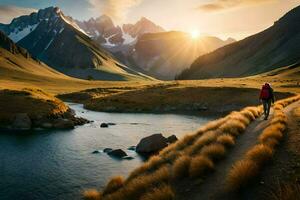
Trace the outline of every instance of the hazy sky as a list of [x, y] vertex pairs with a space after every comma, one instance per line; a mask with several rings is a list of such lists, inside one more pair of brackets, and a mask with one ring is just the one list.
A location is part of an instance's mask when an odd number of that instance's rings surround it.
[[203, 34], [215, 35], [224, 38], [231, 37], [239, 39], [260, 31], [270, 26], [283, 15], [290, 10], [300, 4], [300, 0], [0, 0], [0, 22], [7, 23], [14, 17], [24, 14], [28, 14], [34, 10], [51, 6], [59, 6], [66, 14], [78, 19], [84, 20], [92, 17], [96, 17], [102, 14], [110, 15], [116, 23], [134, 22], [143, 16], [148, 18], [168, 30], [180, 30], [190, 32], [196, 30]]

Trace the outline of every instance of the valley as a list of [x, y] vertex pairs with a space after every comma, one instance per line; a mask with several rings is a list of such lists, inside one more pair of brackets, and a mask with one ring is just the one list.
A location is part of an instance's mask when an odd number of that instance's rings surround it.
[[[299, 28], [300, 10], [299, 5], [278, 18], [275, 23], [264, 30], [240, 40], [206, 34], [199, 34], [198, 30], [167, 29], [155, 23], [152, 17], [139, 16], [127, 21], [101, 11], [96, 16], [75, 19], [58, 7], [52, 5], [22, 16], [16, 16], [8, 23], [0, 23], [0, 155], [4, 164], [0, 166], [0, 176], [5, 180], [0, 183], [0, 199], [28, 199], [143, 200], [225, 199], [232, 200], [299, 200], [300, 156], [299, 152], [300, 62]], [[274, 92], [268, 90], [268, 96], [273, 93], [276, 101], [271, 104], [270, 116], [265, 117], [262, 101], [271, 100], [262, 98], [262, 85], [269, 84]], [[227, 1], [222, 4], [218, 9], [226, 9]]]

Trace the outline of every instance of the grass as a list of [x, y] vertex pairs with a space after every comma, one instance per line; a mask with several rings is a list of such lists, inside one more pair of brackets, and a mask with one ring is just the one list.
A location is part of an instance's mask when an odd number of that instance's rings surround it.
[[191, 157], [184, 155], [185, 156], [180, 156], [179, 158], [175, 160], [174, 164], [172, 166], [172, 174], [173, 178], [178, 179], [180, 179], [187, 176], [191, 161]]
[[193, 157], [190, 163], [189, 172], [189, 176], [193, 178], [200, 177], [204, 175], [206, 173], [213, 170], [214, 169], [214, 165], [213, 161], [208, 158], [208, 157], [202, 155], [198, 155], [200, 156]]
[[214, 160], [219, 160], [225, 156], [226, 152], [226, 151], [225, 147], [221, 144], [215, 143], [216, 144], [211, 144], [203, 147], [200, 153], [205, 156], [206, 156], [211, 159]]
[[217, 138], [217, 143], [219, 143], [225, 146], [226, 147], [231, 147], [235, 145], [235, 139], [232, 135], [226, 134], [222, 135]]
[[84, 194], [83, 195], [85, 200], [101, 200], [101, 195], [102, 197], [101, 193], [94, 189], [92, 189], [84, 191]]
[[287, 127], [287, 118], [283, 110], [284, 108], [292, 103], [300, 100], [300, 95], [286, 99], [276, 102], [274, 109], [274, 114], [271, 122], [268, 127], [263, 130], [258, 139], [259, 144], [256, 145], [248, 150], [244, 157], [242, 161], [237, 161], [233, 166], [229, 173], [228, 172], [226, 183], [228, 190], [233, 191], [237, 191], [242, 188], [246, 187], [250, 184], [252, 180], [256, 178], [261, 170], [266, 164], [270, 160], [272, 159], [276, 147], [281, 141], [283, 139], [284, 133]]
[[0, 124], [10, 124], [17, 113], [27, 113], [29, 117], [33, 120], [40, 118], [45, 118], [62, 115], [70, 109], [62, 101], [47, 93], [41, 90], [37, 89], [32, 89], [26, 88], [21, 90], [0, 90]]
[[274, 154], [272, 147], [267, 146], [269, 145], [262, 144], [258, 144], [249, 150], [246, 154], [246, 158], [255, 161], [258, 165], [262, 165], [269, 161], [273, 156], [273, 152]]
[[113, 177], [108, 183], [106, 187], [105, 187], [103, 191], [103, 195], [105, 195], [115, 192], [122, 187], [123, 187], [124, 183], [124, 181], [123, 177], [117, 176], [118, 177]]
[[247, 187], [251, 182], [259, 173], [259, 168], [255, 162], [256, 161], [254, 161], [247, 159], [245, 160], [243, 160], [239, 161], [233, 165], [227, 177], [226, 183], [227, 190], [232, 191], [236, 191], [240, 190], [244, 187]]

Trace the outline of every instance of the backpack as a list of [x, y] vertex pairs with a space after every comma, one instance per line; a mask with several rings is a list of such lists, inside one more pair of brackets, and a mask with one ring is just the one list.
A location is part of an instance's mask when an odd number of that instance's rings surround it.
[[269, 99], [270, 97], [270, 87], [269, 87], [265, 85], [264, 85], [261, 91], [261, 99]]

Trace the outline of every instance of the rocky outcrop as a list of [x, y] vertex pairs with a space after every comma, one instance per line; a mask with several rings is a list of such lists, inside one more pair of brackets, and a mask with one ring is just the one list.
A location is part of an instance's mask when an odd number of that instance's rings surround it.
[[32, 125], [32, 122], [27, 113], [20, 113], [15, 115], [15, 118], [12, 125], [12, 129], [17, 130], [27, 130], [31, 129]]
[[120, 159], [125, 157], [128, 156], [124, 151], [120, 149], [115, 149], [117, 150], [113, 150], [107, 153], [108, 155], [113, 157], [118, 158]]
[[149, 136], [142, 139], [139, 143], [136, 148], [136, 152], [143, 154], [149, 154], [157, 152], [161, 150], [167, 146], [168, 144], [168, 142], [166, 138], [161, 134], [155, 134], [150, 136]]

